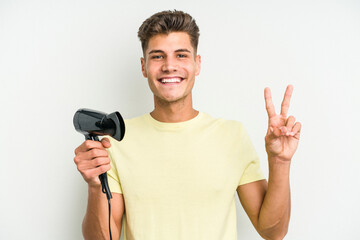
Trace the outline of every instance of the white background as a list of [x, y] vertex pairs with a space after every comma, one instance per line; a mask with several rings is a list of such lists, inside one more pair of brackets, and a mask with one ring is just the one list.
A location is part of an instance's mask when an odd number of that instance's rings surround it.
[[[292, 216], [287, 239], [354, 239], [359, 236], [360, 195], [359, 166], [360, 157], [354, 151], [359, 148], [360, 99], [358, 95], [360, 74], [360, 1], [322, 1], [318, 0], [286, 1], [200, 1], [188, 0], [178, 1], [160, 0], [146, 1], [76, 0], [56, 1], [50, 0], [12, 1], [0, 0], [0, 124], [1, 128], [0, 205], [0, 239], [81, 239], [81, 222], [86, 208], [87, 188], [73, 161], [74, 150], [83, 140], [83, 136], [74, 130], [72, 119], [76, 110], [83, 107], [109, 112], [119, 111], [126, 119], [151, 111], [153, 107], [152, 96], [140, 71], [141, 48], [137, 36], [137, 29], [147, 17], [160, 10], [177, 9], [186, 11], [195, 17], [201, 30], [199, 53], [202, 57], [202, 71], [195, 84], [194, 95], [194, 107], [215, 116], [238, 120], [244, 123], [261, 158], [262, 169], [267, 175], [267, 162], [264, 145], [267, 120], [262, 91], [268, 85], [272, 90], [275, 105], [278, 111], [287, 84], [294, 84], [294, 91], [290, 111], [303, 125], [302, 138], [291, 168]], [[238, 207], [238, 222], [239, 239], [260, 239], [242, 209]]]

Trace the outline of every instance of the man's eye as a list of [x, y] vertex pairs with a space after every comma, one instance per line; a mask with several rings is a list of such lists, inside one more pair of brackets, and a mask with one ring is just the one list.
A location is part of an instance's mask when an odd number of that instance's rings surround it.
[[184, 54], [178, 54], [179, 59], [180, 58], [183, 58], [188, 57]]
[[153, 59], [160, 59], [164, 57], [160, 55], [159, 55], [154, 55], [150, 58]]

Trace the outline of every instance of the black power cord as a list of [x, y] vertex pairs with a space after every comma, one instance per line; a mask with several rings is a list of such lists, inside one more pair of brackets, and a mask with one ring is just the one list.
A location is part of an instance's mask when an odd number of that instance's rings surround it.
[[111, 227], [111, 206], [110, 199], [108, 199], [108, 203], [109, 213], [109, 220], [108, 218], [109, 224], [109, 230], [110, 240], [112, 240]]
[[102, 186], [102, 192], [107, 195], [106, 196], [108, 201], [108, 205], [109, 219], [108, 217], [109, 230], [110, 240], [112, 240], [111, 227], [111, 203], [110, 199], [112, 198], [112, 195], [108, 186], [107, 175], [107, 173], [104, 173], [99, 176]]

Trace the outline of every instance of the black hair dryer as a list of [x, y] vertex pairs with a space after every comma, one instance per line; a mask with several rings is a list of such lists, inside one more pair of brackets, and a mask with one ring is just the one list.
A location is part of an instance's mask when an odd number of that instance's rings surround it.
[[[125, 132], [125, 126], [124, 121], [120, 113], [116, 112], [108, 114], [101, 112], [88, 109], [79, 109], [75, 114], [73, 119], [73, 123], [76, 130], [77, 131], [85, 135], [85, 140], [90, 140], [99, 141], [98, 136], [108, 135], [119, 141], [123, 139]], [[112, 198], [107, 179], [107, 175], [108, 174], [104, 173], [99, 176], [101, 182], [102, 188], [102, 192], [106, 194], [108, 200]]]

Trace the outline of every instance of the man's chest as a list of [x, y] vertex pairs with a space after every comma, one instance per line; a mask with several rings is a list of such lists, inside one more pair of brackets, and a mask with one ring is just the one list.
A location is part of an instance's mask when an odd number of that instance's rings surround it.
[[219, 141], [205, 137], [186, 137], [180, 138], [166, 135], [150, 142], [144, 139], [136, 141], [136, 149], [122, 149], [122, 158], [117, 160], [117, 166], [120, 180], [125, 197], [140, 199], [147, 199], [147, 201], [168, 201], [169, 199], [180, 201], [202, 201], [214, 197], [225, 192], [233, 193], [236, 189], [241, 173], [239, 158], [233, 148], [233, 144], [223, 141]]

